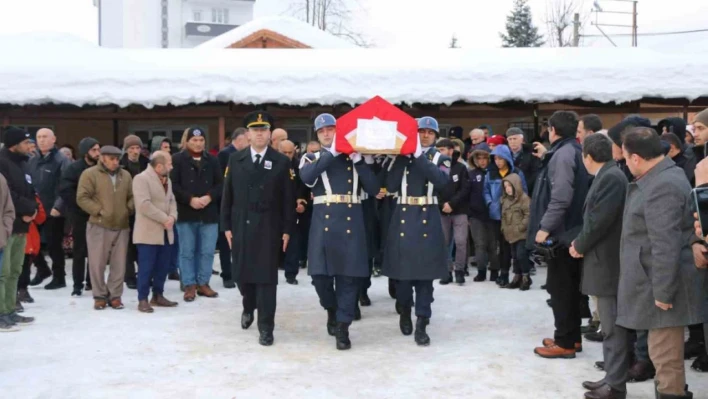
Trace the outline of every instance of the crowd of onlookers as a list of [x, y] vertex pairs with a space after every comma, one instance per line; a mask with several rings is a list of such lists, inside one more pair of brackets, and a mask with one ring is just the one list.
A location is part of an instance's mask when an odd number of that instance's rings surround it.
[[[684, 386], [683, 358], [697, 358], [692, 368], [708, 372], [703, 323], [708, 321], [702, 243], [693, 230], [691, 187], [708, 181], [695, 171], [708, 143], [708, 109], [688, 125], [682, 118], [667, 118], [656, 125], [637, 114], [604, 131], [601, 117], [559, 110], [543, 125], [538, 136], [513, 126], [503, 134], [493, 134], [487, 125], [465, 133], [457, 126], [434, 146], [451, 160], [449, 186], [438, 193], [443, 229], [449, 253], [449, 275], [439, 284], [464, 284], [470, 263], [478, 268], [473, 282], [493, 281], [502, 288], [529, 290], [536, 267], [548, 266], [547, 289], [555, 323], [555, 333], [534, 351], [544, 358], [574, 358], [582, 349], [582, 336], [603, 343], [604, 359], [596, 364], [608, 374], [599, 382], [585, 382], [586, 398], [625, 398], [626, 383], [656, 378], [658, 398], [691, 397]], [[166, 279], [180, 280], [185, 302], [219, 296], [210, 286], [215, 248], [219, 250], [224, 288], [233, 288], [229, 243], [218, 227], [223, 178], [231, 154], [250, 145], [246, 128], [234, 130], [229, 144], [215, 155], [205, 150], [204, 132], [197, 127], [187, 128], [179, 145], [164, 137], [154, 137], [148, 145], [135, 135], [125, 137], [122, 149], [86, 137], [75, 149], [68, 145], [58, 149], [53, 131], [41, 128], [34, 139], [23, 129], [10, 127], [4, 131], [0, 162], [0, 214], [4, 217], [0, 234], [0, 331], [18, 331], [17, 325], [32, 323], [34, 318], [22, 316], [23, 304], [34, 302], [28, 289], [51, 277], [46, 290], [65, 288], [65, 254], [72, 256], [73, 296], [91, 290], [95, 309], [123, 308], [123, 286], [138, 290], [139, 311], [149, 313], [156, 307], [178, 306], [163, 296]], [[288, 284], [297, 284], [298, 270], [305, 265], [310, 209], [306, 187], [298, 183], [297, 226], [283, 263]], [[291, 174], [296, 177], [300, 147], [288, 140], [285, 130], [275, 129], [270, 146], [291, 158]], [[380, 274], [380, 241], [371, 260], [373, 276]], [[319, 152], [319, 142], [310, 142], [301, 152]], [[684, 345], [684, 327], [691, 331]], [[581, 318], [591, 319], [581, 328]], [[30, 280], [32, 264], [37, 270]]]

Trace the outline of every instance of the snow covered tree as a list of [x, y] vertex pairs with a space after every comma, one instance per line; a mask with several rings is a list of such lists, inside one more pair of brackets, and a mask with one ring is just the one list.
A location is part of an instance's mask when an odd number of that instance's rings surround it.
[[507, 16], [506, 29], [506, 33], [499, 33], [503, 43], [503, 47], [539, 47], [544, 44], [543, 36], [538, 33], [538, 28], [533, 24], [531, 10], [527, 0], [514, 0], [514, 4], [511, 13]]
[[458, 40], [455, 34], [453, 34], [453, 35], [451, 38], [450, 45], [449, 43], [449, 48], [459, 48], [458, 41]]

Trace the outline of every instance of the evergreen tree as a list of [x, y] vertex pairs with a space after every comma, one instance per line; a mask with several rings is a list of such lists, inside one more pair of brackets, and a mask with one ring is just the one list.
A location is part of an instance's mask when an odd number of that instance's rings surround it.
[[506, 29], [506, 33], [499, 33], [503, 43], [503, 47], [539, 47], [544, 44], [543, 36], [538, 33], [538, 28], [533, 25], [531, 10], [529, 5], [527, 4], [528, 0], [514, 0], [514, 4], [511, 13], [507, 16]]
[[449, 48], [459, 48], [458, 44], [458, 40], [455, 34], [453, 34], [453, 35], [450, 42]]

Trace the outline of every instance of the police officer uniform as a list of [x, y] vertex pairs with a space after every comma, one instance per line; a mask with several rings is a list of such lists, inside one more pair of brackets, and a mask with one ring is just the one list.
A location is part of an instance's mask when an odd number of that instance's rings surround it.
[[[221, 230], [232, 234], [232, 275], [243, 297], [242, 329], [248, 329], [254, 320], [254, 310], [258, 310], [259, 343], [266, 346], [273, 344], [273, 335], [278, 277], [278, 268], [283, 258], [283, 236], [292, 234], [295, 224], [295, 198], [293, 178], [290, 172], [291, 161], [287, 157], [268, 146], [260, 153], [250, 146], [230, 156], [224, 182], [224, 188], [221, 205]], [[265, 111], [256, 111], [246, 116], [243, 124], [247, 127], [271, 127], [272, 119]]]
[[[327, 328], [329, 335], [336, 335], [337, 349], [349, 349], [351, 345], [348, 335], [348, 327], [354, 319], [361, 279], [369, 275], [364, 219], [359, 191], [361, 185], [369, 194], [374, 196], [379, 192], [380, 186], [374, 174], [362, 158], [355, 163], [351, 157], [344, 154], [332, 154], [334, 143], [331, 148], [323, 148], [318, 154], [307, 154], [303, 156], [300, 165], [300, 178], [311, 190], [314, 197], [308, 249], [308, 272], [311, 276], [322, 306], [328, 313]], [[331, 114], [322, 114], [315, 119], [315, 130], [336, 125], [336, 120]]]
[[[428, 345], [430, 341], [425, 329], [432, 314], [431, 307], [433, 300], [433, 280], [447, 277], [447, 250], [444, 239], [436, 192], [440, 191], [447, 185], [449, 178], [450, 158], [441, 155], [434, 146], [422, 149], [420, 156], [397, 156], [387, 175], [387, 191], [399, 193], [389, 227], [383, 266], [383, 273], [396, 281], [396, 294], [400, 312], [400, 327], [403, 334], [408, 335], [412, 334], [411, 307], [413, 300], [413, 287], [416, 293], [415, 310], [417, 318], [415, 340], [419, 345]], [[429, 116], [418, 120], [419, 129], [431, 129], [438, 132], [438, 122]]]

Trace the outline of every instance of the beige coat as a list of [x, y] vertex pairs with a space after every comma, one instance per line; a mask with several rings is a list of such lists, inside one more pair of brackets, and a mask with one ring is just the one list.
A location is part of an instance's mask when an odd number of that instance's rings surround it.
[[[176, 222], [177, 218], [177, 209], [175, 197], [173, 193], [171, 181], [168, 177], [168, 187], [166, 193], [160, 178], [152, 166], [148, 165], [146, 170], [134, 177], [133, 184], [133, 193], [135, 202], [136, 214], [133, 240], [134, 244], [165, 245], [164, 238], [165, 229], [163, 225], [171, 216]], [[174, 226], [167, 231], [169, 244], [174, 244]]]
[[111, 230], [129, 229], [129, 217], [134, 211], [134, 203], [132, 191], [132, 180], [129, 172], [119, 168], [115, 175], [115, 183], [104, 166], [100, 163], [85, 170], [80, 177], [77, 189], [77, 205], [90, 215], [89, 222]]
[[2, 225], [0, 225], [0, 250], [4, 249], [7, 244], [8, 239], [12, 233], [14, 220], [15, 220], [15, 209], [10, 195], [10, 191], [5, 177], [0, 174], [0, 217], [2, 217]]

